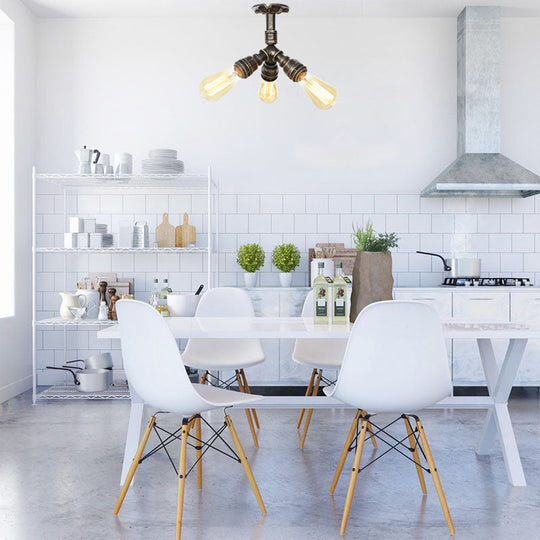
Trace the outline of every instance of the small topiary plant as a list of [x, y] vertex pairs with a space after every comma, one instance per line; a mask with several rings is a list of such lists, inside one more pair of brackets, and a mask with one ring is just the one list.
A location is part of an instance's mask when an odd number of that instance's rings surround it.
[[299, 265], [300, 259], [300, 253], [297, 247], [291, 243], [281, 244], [275, 247], [272, 256], [272, 262], [277, 269], [284, 273], [288, 273], [294, 270]]
[[265, 254], [261, 246], [255, 242], [251, 244], [247, 244], [240, 246], [237, 256], [237, 262], [243, 270], [250, 273], [258, 270], [263, 266], [265, 259]]

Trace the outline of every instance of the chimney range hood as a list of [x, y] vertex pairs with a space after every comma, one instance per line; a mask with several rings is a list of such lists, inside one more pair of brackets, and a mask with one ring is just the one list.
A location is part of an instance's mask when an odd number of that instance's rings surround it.
[[500, 153], [500, 7], [465, 7], [459, 16], [457, 26], [458, 56], [458, 158], [433, 180], [421, 193], [422, 197], [466, 196], [487, 197], [525, 197], [540, 194], [540, 177]]

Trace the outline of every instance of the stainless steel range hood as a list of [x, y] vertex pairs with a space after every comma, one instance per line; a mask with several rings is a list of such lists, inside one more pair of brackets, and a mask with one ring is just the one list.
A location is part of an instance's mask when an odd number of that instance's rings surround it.
[[525, 197], [540, 194], [540, 177], [500, 153], [500, 7], [467, 7], [459, 14], [457, 27], [458, 35], [458, 158], [433, 180], [421, 193], [422, 197], [432, 196]]

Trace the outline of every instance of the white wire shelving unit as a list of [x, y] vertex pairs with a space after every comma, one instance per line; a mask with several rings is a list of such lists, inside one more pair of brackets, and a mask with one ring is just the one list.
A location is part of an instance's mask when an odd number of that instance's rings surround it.
[[[33, 401], [49, 399], [129, 399], [129, 389], [125, 386], [112, 386], [104, 392], [84, 393], [77, 391], [75, 385], [63, 384], [51, 386], [38, 392], [36, 348], [37, 344], [36, 333], [38, 329], [56, 328], [64, 330], [64, 348], [67, 349], [67, 331], [71, 329], [81, 329], [92, 330], [118, 323], [111, 321], [99, 321], [94, 319], [66, 320], [56, 317], [37, 319], [36, 293], [37, 254], [55, 253], [64, 255], [64, 274], [63, 291], [68, 289], [66, 259], [69, 254], [108, 254], [127, 253], [131, 254], [192, 253], [200, 253], [207, 254], [207, 279], [209, 288], [216, 286], [219, 267], [218, 247], [219, 231], [219, 193], [218, 184], [213, 180], [210, 166], [206, 174], [172, 174], [92, 175], [84, 175], [69, 173], [37, 173], [35, 166], [32, 173], [33, 181], [33, 347]], [[63, 197], [64, 221], [64, 230], [68, 230], [67, 199], [68, 194], [149, 194], [156, 193], [198, 195], [207, 195], [207, 246], [186, 248], [141, 248], [121, 247], [87, 248], [68, 248], [53, 246], [37, 246], [36, 207], [37, 187], [39, 183], [51, 184], [61, 189]]]

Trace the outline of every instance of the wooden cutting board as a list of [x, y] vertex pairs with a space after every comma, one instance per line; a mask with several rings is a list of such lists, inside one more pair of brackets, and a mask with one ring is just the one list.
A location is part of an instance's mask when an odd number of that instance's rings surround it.
[[164, 213], [162, 223], [156, 227], [155, 234], [155, 241], [158, 242], [158, 246], [161, 248], [175, 247], [175, 227], [169, 223], [168, 217], [168, 213]]
[[189, 243], [196, 243], [196, 230], [195, 226], [189, 225], [188, 222], [188, 214], [184, 212], [183, 224], [176, 227], [176, 247], [188, 247]]

